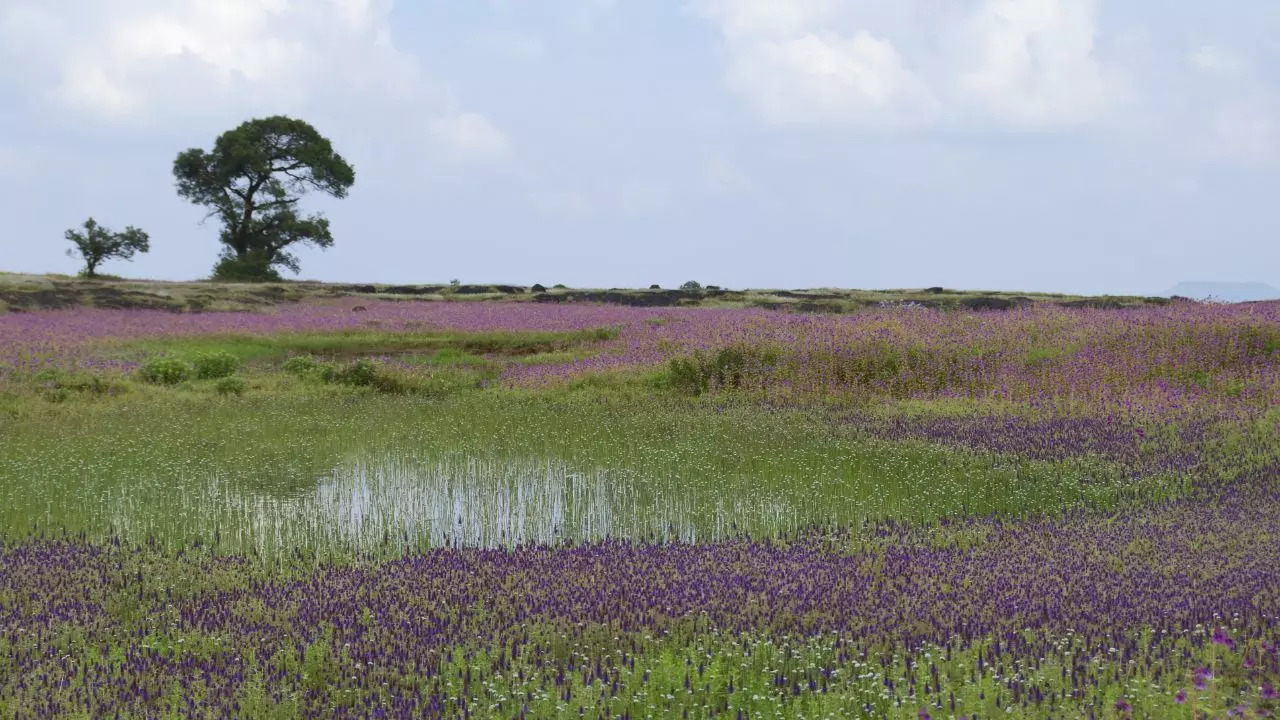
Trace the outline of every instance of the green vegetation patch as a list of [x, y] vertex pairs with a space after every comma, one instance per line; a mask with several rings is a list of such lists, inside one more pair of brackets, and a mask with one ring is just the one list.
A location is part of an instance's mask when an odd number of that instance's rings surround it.
[[297, 354], [307, 354], [332, 358], [352, 358], [374, 356], [418, 354], [433, 355], [448, 351], [476, 356], [491, 355], [516, 357], [558, 352], [617, 338], [617, 330], [611, 327], [568, 332], [485, 332], [481, 333], [402, 331], [367, 329], [337, 332], [284, 333], [269, 335], [232, 334], [145, 339], [105, 345], [109, 353], [118, 357], [163, 354], [185, 357], [224, 352], [245, 362], [276, 362]]
[[1070, 507], [1106, 507], [1140, 493], [1171, 493], [1167, 478], [1135, 479], [1093, 457], [1061, 462], [1028, 461], [913, 441], [878, 440], [839, 430], [817, 416], [663, 398], [622, 397], [587, 391], [539, 392], [497, 390], [424, 396], [369, 392], [356, 365], [344, 381], [223, 378], [200, 393], [159, 389], [63, 410], [52, 404], [8, 428], [0, 457], [0, 529], [17, 535], [47, 523], [104, 536], [120, 531], [178, 542], [219, 534], [230, 550], [274, 545], [331, 548], [376, 545], [390, 535], [415, 546], [444, 543], [438, 508], [461, 509], [475, 531], [460, 541], [488, 546], [531, 539], [509, 530], [518, 518], [527, 533], [579, 540], [608, 536], [699, 539], [743, 533], [775, 538], [816, 526], [853, 526], [871, 517], [925, 522], [972, 513], [1032, 514]]

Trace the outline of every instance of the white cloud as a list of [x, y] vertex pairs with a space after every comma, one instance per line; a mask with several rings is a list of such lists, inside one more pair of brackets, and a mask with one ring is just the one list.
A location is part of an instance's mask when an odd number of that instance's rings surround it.
[[893, 43], [863, 31], [851, 37], [834, 34], [808, 33], [800, 36], [751, 42], [741, 49], [729, 71], [728, 82], [731, 88], [748, 98], [762, 116], [775, 123], [805, 123], [859, 118], [870, 123], [897, 116], [899, 121], [907, 120], [904, 110], [914, 111], [916, 120], [929, 111], [934, 103], [928, 91], [906, 66]]
[[996, 121], [1017, 125], [1068, 125], [1088, 122], [1104, 116], [1123, 93], [1115, 78], [1116, 67], [1104, 68], [1095, 53], [1095, 37], [1097, 33], [1096, 0], [984, 0], [960, 30], [961, 41], [969, 46], [957, 86], [959, 96]]
[[700, 0], [698, 8], [721, 29], [727, 52], [726, 83], [770, 122], [907, 126], [953, 122], [1053, 127], [1091, 122], [1103, 117], [1124, 94], [1113, 68], [1105, 67], [1096, 55], [1096, 0], [961, 0], [946, 6], [924, 0], [800, 0], [785, 3], [763, 0]]
[[[458, 109], [450, 91], [424, 76], [413, 57], [395, 47], [390, 29], [392, 0], [68, 0], [54, 4], [41, 0], [8, 0], [0, 13], [0, 67], [0, 77], [61, 109], [94, 121], [134, 127], [174, 127], [185, 121], [221, 126], [234, 119], [280, 113], [341, 118], [357, 133], [417, 134], [419, 142], [440, 142], [447, 153], [493, 156], [506, 147], [506, 138], [487, 117]], [[429, 155], [439, 155], [438, 149], [422, 148]], [[424, 117], [432, 131], [421, 132]]]
[[1146, 18], [1104, 29], [1097, 0], [695, 0], [694, 7], [718, 29], [724, 47], [724, 84], [763, 120], [772, 124], [903, 130], [969, 129], [982, 131], [1087, 129], [1132, 145], [1160, 144], [1164, 153], [1193, 158], [1200, 163], [1262, 165], [1280, 164], [1280, 96], [1267, 72], [1276, 66], [1228, 35], [1212, 41], [1184, 28], [1192, 44], [1133, 42], [1152, 33]]
[[144, 116], [197, 114], [236, 100], [262, 99], [283, 92], [295, 98], [315, 88], [319, 74], [331, 69], [338, 58], [325, 56], [322, 40], [337, 34], [352, 42], [360, 39], [359, 21], [334, 0], [299, 6], [283, 0], [192, 0], [164, 3], [147, 0], [81, 0], [50, 9], [47, 4], [20, 0], [0, 15], [0, 37], [22, 45], [23, 68], [16, 82], [25, 83], [67, 109], [98, 118], [130, 122]]

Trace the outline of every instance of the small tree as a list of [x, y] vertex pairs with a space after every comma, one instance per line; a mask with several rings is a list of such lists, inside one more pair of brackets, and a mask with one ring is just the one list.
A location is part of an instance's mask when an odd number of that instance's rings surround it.
[[327, 219], [320, 215], [300, 216], [297, 204], [304, 192], [315, 190], [343, 199], [355, 180], [354, 168], [332, 149], [331, 143], [306, 122], [281, 115], [248, 121], [218, 137], [211, 152], [194, 147], [179, 154], [173, 165], [179, 197], [210, 208], [209, 216], [216, 216], [224, 223], [220, 238], [224, 248], [214, 272], [214, 278], [238, 280], [279, 280], [278, 266], [298, 273], [300, 264], [290, 248], [300, 243], [326, 249], [334, 244]]
[[680, 287], [681, 290], [689, 292], [697, 292], [702, 290], [702, 286], [699, 282], [692, 280], [683, 283]]
[[130, 226], [120, 233], [114, 233], [97, 223], [92, 217], [83, 224], [83, 231], [71, 228], [65, 232], [65, 238], [76, 246], [67, 250], [67, 255], [73, 257], [78, 253], [85, 262], [84, 277], [94, 278], [99, 265], [106, 260], [113, 259], [130, 260], [137, 253], [145, 253], [149, 251], [149, 236], [140, 229]]

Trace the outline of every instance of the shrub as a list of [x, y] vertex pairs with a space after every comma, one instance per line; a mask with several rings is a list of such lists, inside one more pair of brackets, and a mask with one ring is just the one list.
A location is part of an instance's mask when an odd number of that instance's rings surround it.
[[708, 389], [706, 380], [702, 374], [699, 364], [694, 358], [672, 358], [669, 363], [669, 376], [672, 387], [683, 394], [694, 395], [700, 395]]
[[46, 393], [59, 396], [60, 400], [68, 398], [74, 393], [97, 395], [116, 394], [125, 391], [125, 386], [115, 382], [109, 377], [95, 373], [85, 372], [70, 373], [57, 369], [48, 368], [39, 372], [33, 378]]
[[299, 377], [305, 377], [317, 374], [321, 366], [314, 358], [308, 355], [300, 355], [289, 358], [283, 365], [282, 368], [284, 372]]
[[282, 279], [278, 272], [273, 268], [269, 257], [260, 253], [251, 253], [242, 257], [225, 252], [219, 259], [214, 268], [211, 279], [224, 282], [278, 282]]
[[45, 390], [41, 396], [47, 401], [51, 403], [61, 403], [70, 399], [72, 394], [71, 391], [65, 388], [54, 388]]
[[44, 384], [55, 383], [61, 380], [64, 374], [61, 370], [54, 368], [45, 368], [35, 373], [31, 378], [36, 382]]
[[240, 359], [228, 352], [215, 352], [213, 353], [203, 353], [196, 356], [193, 361], [195, 374], [198, 379], [215, 379], [226, 378], [234, 374], [240, 368]]
[[143, 363], [139, 369], [139, 375], [142, 380], [149, 383], [165, 385], [176, 385], [189, 379], [192, 373], [192, 366], [183, 360], [169, 356], [162, 356], [150, 359]]
[[326, 383], [344, 385], [354, 387], [370, 387], [387, 392], [400, 392], [404, 390], [403, 385], [399, 378], [385, 368], [369, 359], [360, 359], [344, 365], [317, 362], [312, 356], [300, 355], [291, 358], [283, 364], [283, 371], [301, 378], [316, 378]]
[[535, 283], [531, 288], [531, 292], [536, 294], [537, 293], [545, 293], [546, 289], [543, 285]]
[[567, 286], [563, 284], [559, 283], [558, 283], [553, 286], [554, 289], [567, 289]]
[[97, 395], [115, 394], [122, 391], [122, 386], [101, 375], [93, 374], [75, 374], [59, 382], [59, 387], [76, 392]]
[[661, 286], [658, 284], [651, 284], [648, 289], [655, 290], [660, 290]]
[[361, 359], [340, 367], [326, 367], [322, 375], [324, 381], [359, 387], [373, 386], [378, 374], [378, 368], [371, 360]]
[[731, 390], [739, 388], [749, 376], [770, 372], [780, 363], [780, 357], [776, 349], [747, 346], [732, 346], [710, 353], [696, 350], [691, 356], [669, 360], [668, 375], [672, 387], [683, 394], [698, 395], [714, 389]]
[[214, 388], [218, 394], [224, 396], [236, 395], [237, 396], [243, 394], [247, 384], [243, 378], [236, 376], [227, 376], [219, 379]]
[[[342, 365], [318, 362], [312, 356], [300, 355], [289, 359], [282, 367], [285, 371], [298, 377], [315, 379], [325, 383], [353, 387], [367, 387], [382, 393], [397, 394], [421, 393], [426, 394], [441, 394], [434, 377], [425, 379], [365, 358]], [[456, 351], [463, 357], [471, 357], [459, 351], [443, 350], [441, 355]], [[444, 364], [449, 363], [446, 357]]]
[[699, 282], [692, 280], [681, 283], [680, 289], [684, 291], [693, 292], [702, 291], [702, 286]]
[[326, 382], [354, 387], [369, 387], [383, 393], [406, 393], [412, 390], [411, 384], [401, 375], [368, 359], [360, 359], [343, 366], [327, 366], [322, 369], [321, 378]]

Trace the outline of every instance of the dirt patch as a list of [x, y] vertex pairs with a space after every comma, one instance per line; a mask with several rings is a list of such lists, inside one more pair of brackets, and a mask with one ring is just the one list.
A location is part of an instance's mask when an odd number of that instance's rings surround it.
[[847, 298], [847, 295], [836, 293], [811, 292], [799, 291], [778, 290], [769, 292], [768, 295], [785, 298], [794, 299], [799, 299], [812, 301], [821, 300], [835, 300]]
[[555, 303], [576, 302], [603, 303], [639, 307], [670, 307], [688, 304], [695, 304], [702, 299], [703, 294], [678, 290], [663, 290], [655, 291], [648, 290], [635, 292], [617, 291], [573, 291], [558, 293], [539, 294], [533, 297], [535, 302], [551, 302]]
[[1147, 304], [1166, 304], [1166, 302], [1151, 302], [1155, 300], [1166, 300], [1162, 298], [1145, 298], [1140, 302], [1136, 303], [1120, 298], [1104, 296], [1062, 301], [1055, 303], [1062, 307], [1075, 308], [1106, 309], [1119, 309], [1139, 306]]
[[836, 303], [811, 301], [797, 303], [793, 306], [795, 311], [803, 313], [828, 314], [840, 314], [846, 311], [844, 306]]
[[471, 285], [460, 285], [454, 288], [454, 293], [460, 295], [467, 295], [490, 294], [498, 292], [494, 286], [482, 285]]
[[959, 302], [960, 307], [971, 310], [995, 310], [1000, 311], [1009, 310], [1024, 306], [1031, 303], [1030, 298], [985, 296], [963, 297]]
[[130, 308], [145, 309], [158, 309], [174, 311], [185, 310], [185, 304], [171, 299], [148, 293], [135, 291], [109, 286], [95, 286], [86, 289], [84, 293], [87, 297], [87, 304], [100, 308], [111, 309], [126, 309]]
[[413, 296], [430, 295], [439, 294], [445, 286], [433, 285], [418, 286], [414, 285], [397, 285], [385, 287], [377, 291], [383, 294], [408, 295]]
[[40, 289], [19, 291], [11, 290], [0, 290], [0, 299], [13, 311], [48, 309], [61, 309], [80, 306], [83, 302], [83, 296], [78, 292], [72, 289], [63, 288], [47, 289]]

